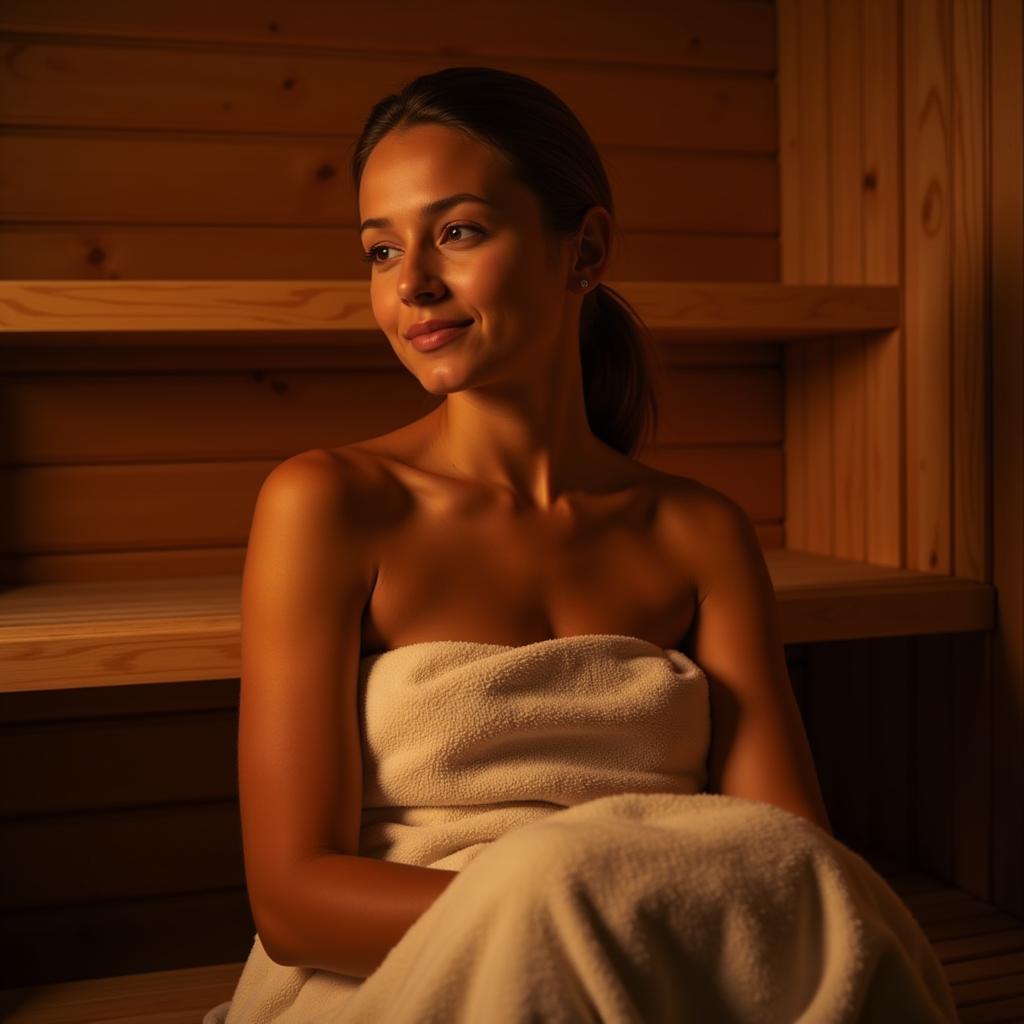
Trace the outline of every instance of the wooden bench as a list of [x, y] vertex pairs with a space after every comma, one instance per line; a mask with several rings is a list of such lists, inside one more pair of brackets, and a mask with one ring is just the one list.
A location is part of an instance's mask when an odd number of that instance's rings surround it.
[[[117, 370], [241, 367], [259, 353], [258, 365], [379, 367], [393, 363], [370, 313], [365, 282], [225, 282], [17, 281], [0, 283], [0, 366], [7, 371], [84, 373], [97, 366]], [[120, 577], [116, 561], [92, 563], [95, 578], [59, 578], [63, 565], [8, 552], [6, 588], [0, 594], [0, 695], [19, 699], [94, 689], [237, 679], [239, 671], [239, 578], [236, 548], [226, 561], [176, 563], [174, 550], [131, 563]], [[768, 546], [764, 552], [779, 601], [785, 644], [989, 631], [994, 627], [994, 589], [988, 584]], [[737, 345], [883, 335], [899, 326], [899, 289], [891, 287], [612, 282], [646, 320], [668, 362], [678, 345]], [[965, 1021], [1004, 1021], [1024, 1017], [1024, 926], [968, 894], [901, 865], [878, 865], [920, 920], [946, 967]], [[225, 964], [69, 981], [2, 992], [5, 1021], [188, 1020], [230, 996], [242, 964]]]
[[[1007, 1024], [1024, 1020], [1024, 923], [960, 891], [917, 873], [888, 874], [884, 864], [874, 863], [914, 915], [933, 944], [949, 980], [963, 1024]], [[85, 980], [32, 988], [0, 991], [0, 1012], [7, 1024], [94, 1024], [130, 1021], [134, 1024], [195, 1024], [206, 1011], [231, 997], [244, 963], [219, 965]]]

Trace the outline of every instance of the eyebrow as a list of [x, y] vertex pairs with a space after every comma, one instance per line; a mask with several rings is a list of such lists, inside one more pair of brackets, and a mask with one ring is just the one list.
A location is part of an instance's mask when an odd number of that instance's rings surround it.
[[[471, 193], [462, 192], [430, 202], [421, 208], [421, 217], [442, 212], [462, 202], [477, 202], [491, 206], [497, 206], [492, 201]], [[368, 228], [373, 227], [393, 227], [391, 219], [384, 218], [371, 218], [362, 222], [359, 230], [360, 234]]]

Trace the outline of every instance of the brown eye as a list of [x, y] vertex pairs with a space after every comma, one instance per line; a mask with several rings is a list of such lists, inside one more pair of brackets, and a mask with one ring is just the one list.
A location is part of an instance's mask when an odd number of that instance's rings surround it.
[[[483, 233], [473, 226], [468, 224], [451, 224], [445, 230], [445, 234], [451, 231], [463, 231], [467, 230], [481, 234]], [[455, 239], [451, 239], [457, 241], [462, 240], [460, 237]]]

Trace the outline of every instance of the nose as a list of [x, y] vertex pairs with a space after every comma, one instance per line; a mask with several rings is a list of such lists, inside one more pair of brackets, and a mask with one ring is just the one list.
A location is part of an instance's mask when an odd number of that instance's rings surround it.
[[438, 298], [444, 293], [444, 286], [433, 270], [429, 253], [421, 255], [418, 245], [408, 250], [403, 260], [399, 275], [398, 288], [400, 298], [404, 301], [417, 303]]

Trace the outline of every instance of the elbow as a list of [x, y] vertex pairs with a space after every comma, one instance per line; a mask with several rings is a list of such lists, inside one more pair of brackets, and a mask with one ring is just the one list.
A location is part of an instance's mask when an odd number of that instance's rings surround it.
[[285, 953], [282, 946], [277, 943], [276, 939], [270, 937], [268, 933], [264, 929], [257, 926], [257, 932], [262, 946], [269, 959], [279, 966], [296, 966], [294, 958]]
[[264, 904], [258, 904], [250, 896], [250, 907], [258, 938], [263, 949], [272, 961], [281, 966], [298, 966], [293, 945], [287, 939], [287, 930], [282, 925], [279, 913], [270, 913]]
[[298, 960], [276, 938], [257, 926], [256, 931], [264, 951], [273, 962], [280, 967], [298, 967]]

